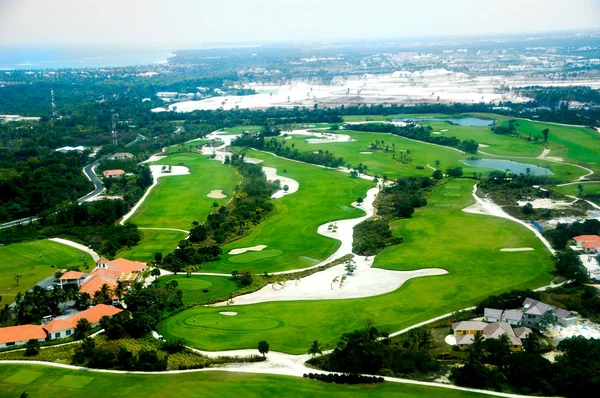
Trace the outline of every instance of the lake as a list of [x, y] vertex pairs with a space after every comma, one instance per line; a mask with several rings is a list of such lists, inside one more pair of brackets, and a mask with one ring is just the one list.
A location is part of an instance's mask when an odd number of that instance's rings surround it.
[[405, 122], [409, 121], [420, 122], [430, 122], [428, 121], [440, 122], [441, 121], [450, 122], [454, 124], [462, 126], [477, 127], [481, 127], [492, 126], [496, 121], [491, 119], [486, 119], [471, 117], [447, 118], [424, 118], [418, 117], [416, 118], [408, 118], [394, 119], [394, 121], [401, 121]]
[[542, 167], [530, 164], [521, 163], [509, 160], [491, 159], [466, 159], [460, 161], [465, 164], [472, 167], [489, 168], [504, 171], [507, 169], [514, 174], [526, 174], [528, 167], [532, 175], [543, 176], [555, 175], [550, 170]]

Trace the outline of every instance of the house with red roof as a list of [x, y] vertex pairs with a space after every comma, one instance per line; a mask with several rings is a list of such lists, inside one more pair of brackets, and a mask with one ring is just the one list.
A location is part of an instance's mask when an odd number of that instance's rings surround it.
[[115, 169], [117, 170], [106, 170], [103, 172], [103, 176], [106, 178], [113, 178], [120, 177], [125, 175], [125, 171], [120, 169]]
[[77, 286], [80, 286], [81, 282], [85, 279], [86, 274], [76, 271], [66, 271], [59, 279], [61, 289], [64, 285], [69, 284], [77, 284]]
[[586, 243], [596, 242], [600, 242], [600, 236], [596, 235], [581, 235], [579, 236], [575, 236], [573, 239], [575, 243], [575, 245], [579, 248], [583, 248]]
[[124, 310], [103, 304], [98, 304], [67, 319], [55, 319], [46, 324], [41, 326], [47, 333], [48, 339], [51, 340], [68, 337], [74, 333], [80, 319], [87, 319], [93, 328], [94, 327], [98, 326], [101, 318], [105, 316], [111, 317], [123, 311]]
[[43, 343], [46, 339], [47, 333], [43, 327], [38, 325], [21, 325], [19, 326], [15, 326], [0, 328], [0, 348], [22, 345], [26, 344], [31, 338]]

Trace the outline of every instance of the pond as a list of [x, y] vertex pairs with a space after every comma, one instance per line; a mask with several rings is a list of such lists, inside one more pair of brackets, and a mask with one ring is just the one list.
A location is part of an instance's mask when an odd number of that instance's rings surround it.
[[394, 121], [401, 121], [408, 122], [406, 121], [422, 122], [426, 122], [431, 121], [438, 122], [443, 121], [450, 122], [454, 124], [462, 126], [477, 127], [481, 127], [492, 126], [495, 122], [495, 120], [489, 119], [485, 119], [473, 117], [445, 118], [424, 118], [418, 117], [416, 118], [408, 118], [394, 119]]
[[530, 164], [521, 163], [509, 160], [491, 159], [466, 159], [460, 161], [465, 164], [472, 167], [489, 168], [504, 171], [508, 169], [511, 172], [515, 174], [527, 174], [527, 167], [530, 171], [530, 174], [540, 176], [547, 176], [554, 175], [549, 169], [542, 167]]

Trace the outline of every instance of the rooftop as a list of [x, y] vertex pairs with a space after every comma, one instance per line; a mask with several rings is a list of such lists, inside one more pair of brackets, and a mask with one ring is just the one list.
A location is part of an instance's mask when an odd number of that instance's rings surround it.
[[67, 271], [58, 279], [61, 280], [75, 280], [80, 279], [85, 276], [85, 274], [81, 272], [75, 271]]
[[122, 310], [105, 304], [97, 304], [97, 305], [79, 313], [78, 314], [66, 319], [55, 319], [42, 327], [50, 333], [75, 328], [79, 320], [85, 318], [92, 324], [98, 323], [103, 316], [113, 316], [123, 311]]
[[120, 169], [115, 169], [117, 170], [107, 170], [103, 172], [104, 177], [105, 176], [109, 176], [124, 175], [125, 173], [125, 171]]
[[0, 344], [15, 342], [20, 341], [24, 341], [32, 339], [46, 339], [46, 333], [42, 326], [36, 325], [21, 325], [19, 326], [15, 326], [0, 328]]

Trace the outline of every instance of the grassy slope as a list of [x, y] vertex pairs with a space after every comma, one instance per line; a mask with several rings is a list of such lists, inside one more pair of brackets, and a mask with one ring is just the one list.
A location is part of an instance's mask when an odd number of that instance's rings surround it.
[[57, 368], [35, 365], [0, 364], [0, 391], [2, 396], [18, 397], [21, 393], [26, 392], [32, 397], [70, 397], [103, 398], [107, 396], [136, 397], [152, 398], [165, 397], [244, 397], [282, 396], [291, 397], [333, 397], [356, 396], [409, 398], [426, 396], [431, 397], [441, 396], [449, 398], [470, 397], [481, 396], [475, 393], [430, 387], [393, 383], [346, 386], [293, 377], [212, 371], [167, 375], [110, 374]]
[[[22, 243], [17, 243], [5, 246], [0, 246], [0, 293], [2, 297], [2, 305], [12, 303], [17, 293], [26, 291], [41, 280], [52, 275], [58, 270], [71, 266], [82, 266], [84, 253], [79, 250], [69, 246], [46, 240], [39, 240]], [[17, 287], [13, 275], [18, 273], [23, 274]], [[93, 264], [91, 257], [87, 255], [87, 264]], [[52, 264], [56, 268], [51, 268]]]
[[[225, 297], [230, 293], [236, 290], [240, 287], [239, 283], [233, 280], [229, 277], [191, 275], [189, 278], [185, 275], [169, 275], [159, 278], [160, 285], [164, 285], [171, 280], [176, 280], [178, 283], [178, 288], [182, 290], [183, 296], [183, 301], [187, 303], [205, 303], [208, 299], [212, 300]], [[205, 294], [203, 290], [209, 290]]]
[[[413, 219], [395, 222], [395, 231], [406, 240], [401, 246], [387, 248], [377, 257], [375, 266], [392, 269], [415, 269], [427, 267], [447, 268], [451, 272], [446, 275], [413, 279], [394, 292], [374, 297], [357, 299], [284, 302], [277, 302], [227, 307], [239, 315], [221, 320], [217, 308], [196, 307], [177, 314], [159, 325], [159, 332], [167, 338], [185, 337], [190, 345], [209, 350], [217, 350], [255, 347], [258, 340], [267, 339], [273, 350], [303, 354], [315, 338], [328, 348], [332, 348], [342, 333], [362, 328], [364, 318], [373, 318], [381, 330], [391, 332], [439, 315], [472, 305], [482, 298], [514, 288], [537, 287], [550, 283], [553, 264], [549, 253], [532, 233], [516, 223], [499, 218], [464, 213], [460, 209], [473, 201], [470, 192], [473, 180], [454, 180], [451, 192], [458, 192], [461, 196], [445, 196], [448, 190], [446, 186], [438, 187], [426, 208], [418, 210]], [[503, 253], [498, 250], [504, 247], [534, 247], [534, 252]], [[202, 321], [194, 324], [194, 317]]]
[[[317, 263], [333, 253], [340, 245], [339, 241], [317, 234], [317, 226], [335, 220], [360, 217], [364, 212], [349, 205], [359, 196], [363, 197], [372, 184], [362, 179], [351, 179], [348, 174], [278, 158], [258, 151], [250, 151], [248, 157], [265, 159], [261, 165], [277, 168], [279, 174], [287, 170], [286, 176], [299, 181], [300, 187], [297, 192], [275, 200], [279, 212], [257, 226], [248, 236], [223, 246], [223, 252], [227, 253], [233, 249], [267, 244], [266, 252], [259, 254], [246, 254], [231, 256], [225, 254], [220, 262], [206, 264], [205, 269], [208, 272], [229, 273], [233, 270], [249, 270], [260, 273], [302, 268]], [[230, 258], [237, 258], [237, 262], [229, 261]], [[240, 263], [240, 255], [244, 261]]]
[[[190, 175], [173, 176], [160, 178], [158, 184], [150, 193], [138, 210], [129, 220], [141, 227], [152, 227], [189, 229], [193, 220], [203, 221], [212, 209], [211, 205], [215, 201], [221, 205], [225, 205], [229, 201], [235, 186], [240, 182], [240, 178], [231, 166], [224, 166], [219, 162], [202, 155], [191, 153], [177, 153], [155, 163], [162, 165], [186, 165], [190, 170]], [[223, 199], [213, 199], [206, 196], [210, 191], [221, 188], [228, 197]]]
[[129, 249], [124, 250], [118, 253], [116, 257], [125, 258], [132, 260], [145, 262], [154, 261], [154, 256], [156, 252], [161, 252], [164, 256], [174, 250], [177, 246], [179, 241], [185, 238], [187, 234], [183, 232], [176, 231], [154, 230], [139, 230], [143, 235], [143, 237], [139, 244]]
[[[579, 196], [578, 184], [572, 184], [570, 185], [562, 186], [558, 186], [551, 188], [555, 191], [562, 194], [568, 195]], [[590, 183], [585, 183], [581, 184], [584, 189], [584, 195], [588, 195], [592, 194], [596, 195], [600, 195], [600, 182], [594, 182]], [[586, 198], [586, 199], [596, 203], [600, 205], [600, 200], [596, 199]]]

